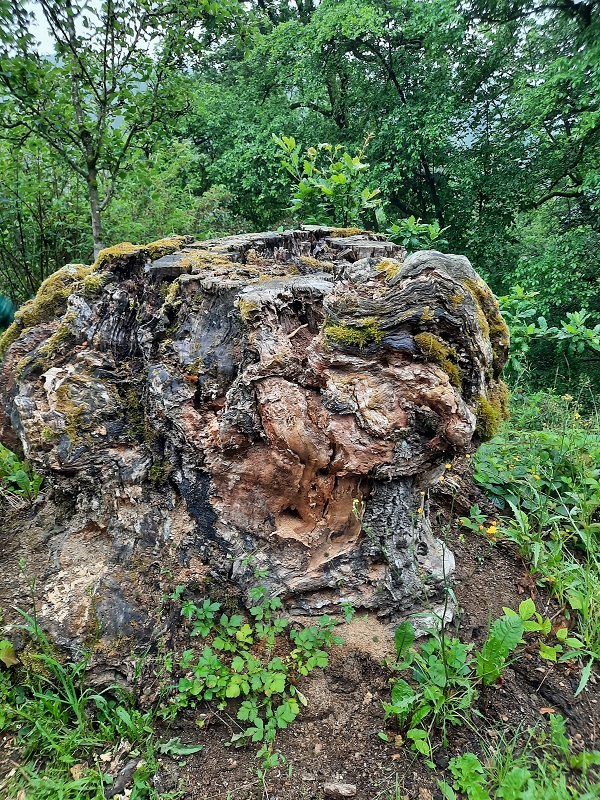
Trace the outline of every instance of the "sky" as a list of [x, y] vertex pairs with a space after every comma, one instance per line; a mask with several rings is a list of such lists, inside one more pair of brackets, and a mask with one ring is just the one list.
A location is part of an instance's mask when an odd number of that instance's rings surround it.
[[36, 19], [36, 24], [32, 28], [32, 32], [40, 43], [40, 53], [46, 55], [51, 55], [53, 52], [53, 41], [51, 37], [39, 3], [34, 2], [29, 5], [34, 14]]

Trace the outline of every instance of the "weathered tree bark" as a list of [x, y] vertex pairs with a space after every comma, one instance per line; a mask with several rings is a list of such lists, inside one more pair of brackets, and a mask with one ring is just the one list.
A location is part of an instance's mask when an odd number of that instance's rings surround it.
[[[173, 584], [184, 583], [210, 595], [229, 593], [245, 603], [252, 587], [261, 584], [280, 596], [290, 615], [333, 612], [345, 601], [393, 623], [419, 609], [439, 610], [454, 557], [433, 534], [428, 517], [428, 488], [440, 478], [454, 455], [472, 449], [472, 440], [491, 435], [504, 414], [505, 389], [498, 377], [507, 355], [508, 335], [493, 295], [464, 257], [422, 251], [413, 255], [371, 233], [307, 227], [300, 231], [244, 235], [202, 243], [176, 237], [144, 247], [123, 245], [103, 251], [92, 268], [71, 265], [52, 276], [20, 313], [0, 344], [5, 353], [0, 401], [4, 416], [0, 438], [10, 442], [11, 429], [35, 467], [46, 475], [45, 498], [26, 544], [30, 572], [39, 572], [40, 618], [57, 640], [74, 647], [93, 642], [98, 663], [110, 661], [115, 641], [147, 646], [161, 630], [161, 596]], [[55, 525], [48, 531], [49, 508]]]

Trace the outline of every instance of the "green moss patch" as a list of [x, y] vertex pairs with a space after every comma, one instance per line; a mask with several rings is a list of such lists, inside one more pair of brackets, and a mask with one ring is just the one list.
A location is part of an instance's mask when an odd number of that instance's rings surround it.
[[497, 376], [503, 367], [510, 338], [508, 327], [501, 314], [497, 300], [491, 291], [481, 279], [475, 281], [468, 278], [463, 282], [474, 297], [477, 307], [478, 321], [484, 335], [489, 337], [492, 347], [494, 359], [494, 372]]
[[13, 322], [4, 332], [0, 340], [0, 360], [3, 359], [8, 349], [19, 337], [22, 329], [20, 327], [16, 322]]
[[438, 364], [448, 375], [451, 384], [457, 388], [461, 388], [462, 382], [462, 375], [460, 370], [457, 365], [458, 355], [455, 349], [447, 346], [443, 341], [433, 334], [426, 332], [415, 335], [414, 339], [416, 344], [423, 355], [428, 360]]
[[79, 264], [77, 265], [68, 265], [49, 276], [41, 285], [35, 298], [25, 303], [15, 314], [15, 322], [21, 330], [27, 327], [31, 327], [42, 324], [54, 318], [64, 311], [68, 297], [76, 290], [78, 282], [83, 280], [91, 272], [93, 268]]
[[363, 348], [371, 342], [380, 343], [385, 336], [385, 332], [379, 327], [377, 319], [372, 317], [362, 319], [351, 325], [346, 323], [332, 324], [327, 324], [324, 331], [328, 339], [338, 344]]
[[509, 393], [507, 385], [503, 381], [499, 381], [488, 386], [488, 398], [481, 396], [477, 399], [475, 411], [477, 421], [476, 430], [479, 435], [484, 441], [493, 438], [497, 433], [503, 422], [509, 417], [508, 404]]

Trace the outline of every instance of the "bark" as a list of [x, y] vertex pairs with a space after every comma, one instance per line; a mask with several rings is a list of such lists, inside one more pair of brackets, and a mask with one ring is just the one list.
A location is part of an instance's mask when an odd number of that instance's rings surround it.
[[[0, 529], [7, 543], [17, 541], [30, 571], [38, 574], [39, 618], [56, 641], [72, 648], [94, 645], [93, 665], [108, 681], [120, 676], [123, 648], [144, 648], [167, 634], [174, 624], [161, 613], [161, 597], [182, 583], [202, 594], [247, 606], [252, 589], [261, 584], [281, 598], [289, 616], [335, 613], [345, 601], [394, 625], [416, 611], [442, 612], [454, 557], [433, 533], [428, 514], [428, 491], [442, 478], [455, 455], [470, 450], [479, 437], [491, 435], [503, 412], [503, 388], [498, 376], [507, 355], [508, 336], [492, 294], [464, 257], [428, 252], [411, 255], [376, 235], [306, 226], [302, 231], [255, 234], [197, 243], [178, 237], [143, 247], [123, 245], [103, 252], [92, 269], [70, 265], [49, 278], [34, 301], [19, 311], [10, 340], [0, 344], [6, 350], [0, 394], [0, 439], [15, 440], [45, 478], [44, 497], [21, 532], [16, 519], [5, 519]], [[19, 594], [4, 598], [0, 584], [1, 606], [23, 605]]]
[[103, 248], [103, 236], [101, 214], [101, 206], [98, 191], [98, 178], [96, 168], [90, 167], [88, 172], [87, 181], [89, 201], [90, 205], [92, 230], [94, 251], [94, 258], [97, 258], [100, 252]]

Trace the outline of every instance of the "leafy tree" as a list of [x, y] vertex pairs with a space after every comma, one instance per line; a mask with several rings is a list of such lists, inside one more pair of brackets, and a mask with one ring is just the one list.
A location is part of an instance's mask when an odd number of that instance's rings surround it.
[[48, 275], [67, 262], [88, 260], [91, 249], [91, 241], [85, 183], [79, 176], [66, 168], [57, 155], [42, 141], [29, 137], [20, 147], [0, 140], [0, 277], [0, 291], [8, 295], [17, 303], [24, 301], [35, 292], [40, 284]]
[[282, 165], [291, 177], [294, 185], [291, 211], [304, 223], [345, 226], [365, 224], [364, 215], [373, 209], [377, 211], [380, 204], [379, 191], [362, 185], [361, 177], [370, 166], [365, 160], [366, 150], [373, 134], [369, 134], [354, 157], [340, 144], [323, 143], [308, 149], [305, 156], [301, 157], [301, 149], [292, 136], [273, 137], [279, 151]]
[[198, 0], [185, 4], [159, 0], [43, 0], [38, 4], [53, 42], [54, 54], [43, 54], [33, 32], [34, 17], [28, 0], [4, 0], [0, 10], [3, 32], [0, 41], [1, 124], [13, 141], [21, 142], [32, 136], [47, 143], [69, 169], [85, 182], [91, 216], [94, 250], [96, 254], [103, 246], [102, 214], [109, 206], [128, 155], [134, 147], [149, 148], [157, 127], [172, 120], [186, 106], [178, 90], [181, 74], [172, 68], [182, 65], [186, 46], [199, 26], [215, 26], [229, 20], [234, 11], [233, 0]]

